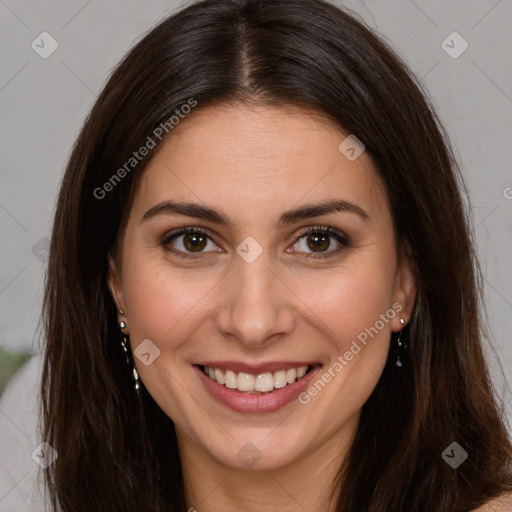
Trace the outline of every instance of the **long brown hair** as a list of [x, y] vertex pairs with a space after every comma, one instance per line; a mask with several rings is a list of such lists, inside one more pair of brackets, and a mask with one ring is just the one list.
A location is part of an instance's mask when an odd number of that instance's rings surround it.
[[[390, 48], [351, 15], [322, 0], [205, 0], [187, 7], [157, 25], [127, 55], [112, 74], [89, 115], [76, 142], [63, 179], [55, 213], [44, 302], [45, 348], [41, 391], [41, 437], [56, 449], [59, 457], [45, 472], [51, 506], [66, 511], [186, 511], [182, 474], [173, 421], [165, 415], [142, 385], [140, 397], [135, 394], [121, 347], [115, 307], [106, 285], [107, 255], [119, 239], [135, 188], [152, 152], [103, 194], [97, 192], [178, 108], [194, 98], [198, 109], [211, 104], [255, 103], [276, 106], [291, 105], [321, 113], [363, 141], [386, 187], [399, 243], [410, 246], [418, 287], [416, 305], [406, 333], [408, 347], [402, 368], [397, 372], [394, 347], [374, 392], [363, 407], [358, 431], [335, 486], [343, 486], [336, 510], [347, 512], [466, 512], [512, 488], [512, 448], [482, 355], [481, 279], [472, 242], [468, 210], [460, 192], [466, 191], [446, 136], [420, 85]], [[441, 453], [455, 441], [469, 453], [467, 460], [455, 470], [443, 460]]]

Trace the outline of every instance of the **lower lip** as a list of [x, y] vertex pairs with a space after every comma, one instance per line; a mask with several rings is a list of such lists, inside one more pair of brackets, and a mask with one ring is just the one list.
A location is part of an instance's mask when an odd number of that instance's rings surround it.
[[264, 413], [276, 411], [297, 399], [300, 394], [306, 389], [313, 378], [320, 370], [321, 366], [315, 367], [299, 380], [282, 388], [263, 394], [250, 394], [234, 390], [226, 387], [218, 383], [207, 376], [199, 366], [193, 366], [196, 372], [213, 398], [237, 412], [256, 413]]

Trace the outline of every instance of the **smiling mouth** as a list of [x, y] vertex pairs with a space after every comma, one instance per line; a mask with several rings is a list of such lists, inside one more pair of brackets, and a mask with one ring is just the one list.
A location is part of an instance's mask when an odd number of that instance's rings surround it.
[[267, 372], [256, 375], [244, 372], [238, 372], [201, 365], [199, 368], [212, 380], [231, 390], [240, 392], [246, 394], [260, 395], [270, 393], [278, 389], [282, 389], [304, 378], [315, 366], [302, 366], [285, 370], [280, 370], [273, 372]]

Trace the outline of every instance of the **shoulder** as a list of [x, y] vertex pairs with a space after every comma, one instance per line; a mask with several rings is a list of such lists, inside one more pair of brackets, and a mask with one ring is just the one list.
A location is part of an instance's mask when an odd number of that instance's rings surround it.
[[512, 493], [508, 493], [491, 500], [481, 507], [480, 507], [472, 512], [512, 512]]

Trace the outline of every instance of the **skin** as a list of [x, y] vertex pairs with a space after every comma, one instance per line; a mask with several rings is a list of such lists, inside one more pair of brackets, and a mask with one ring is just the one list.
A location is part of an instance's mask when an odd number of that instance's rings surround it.
[[[347, 134], [325, 118], [290, 108], [219, 106], [194, 110], [158, 147], [139, 184], [117, 255], [110, 255], [109, 287], [123, 312], [118, 319], [126, 322], [132, 350], [147, 338], [160, 349], [160, 355], [147, 367], [135, 358], [139, 375], [152, 397], [175, 423], [190, 507], [203, 511], [245, 510], [250, 511], [333, 511], [335, 500], [328, 502], [331, 485], [356, 431], [361, 408], [373, 390], [383, 370], [387, 356], [391, 333], [401, 331], [400, 317], [409, 322], [415, 298], [415, 284], [406, 251], [398, 258], [390, 209], [374, 165], [366, 152], [351, 162], [337, 148]], [[352, 341], [397, 302], [402, 308], [306, 406], [296, 401], [273, 413], [237, 413], [213, 400], [190, 365], [201, 360], [274, 361], [317, 361], [327, 369], [350, 348]], [[233, 224], [229, 228], [210, 221], [167, 213], [142, 220], [144, 213], [157, 204], [167, 200], [196, 202], [224, 212]], [[199, 258], [175, 256], [160, 243], [166, 234], [187, 226], [198, 226], [212, 235]], [[275, 224], [283, 211], [332, 199], [342, 199], [358, 205], [368, 216], [367, 220], [347, 210], [305, 219], [280, 227]], [[329, 226], [349, 236], [350, 245], [344, 248], [329, 234], [330, 245], [321, 253], [301, 235], [308, 227]], [[235, 250], [248, 235], [255, 239], [264, 252], [249, 264]], [[236, 454], [250, 441], [262, 457], [253, 467], [247, 468]], [[166, 245], [186, 252], [183, 235]]]

